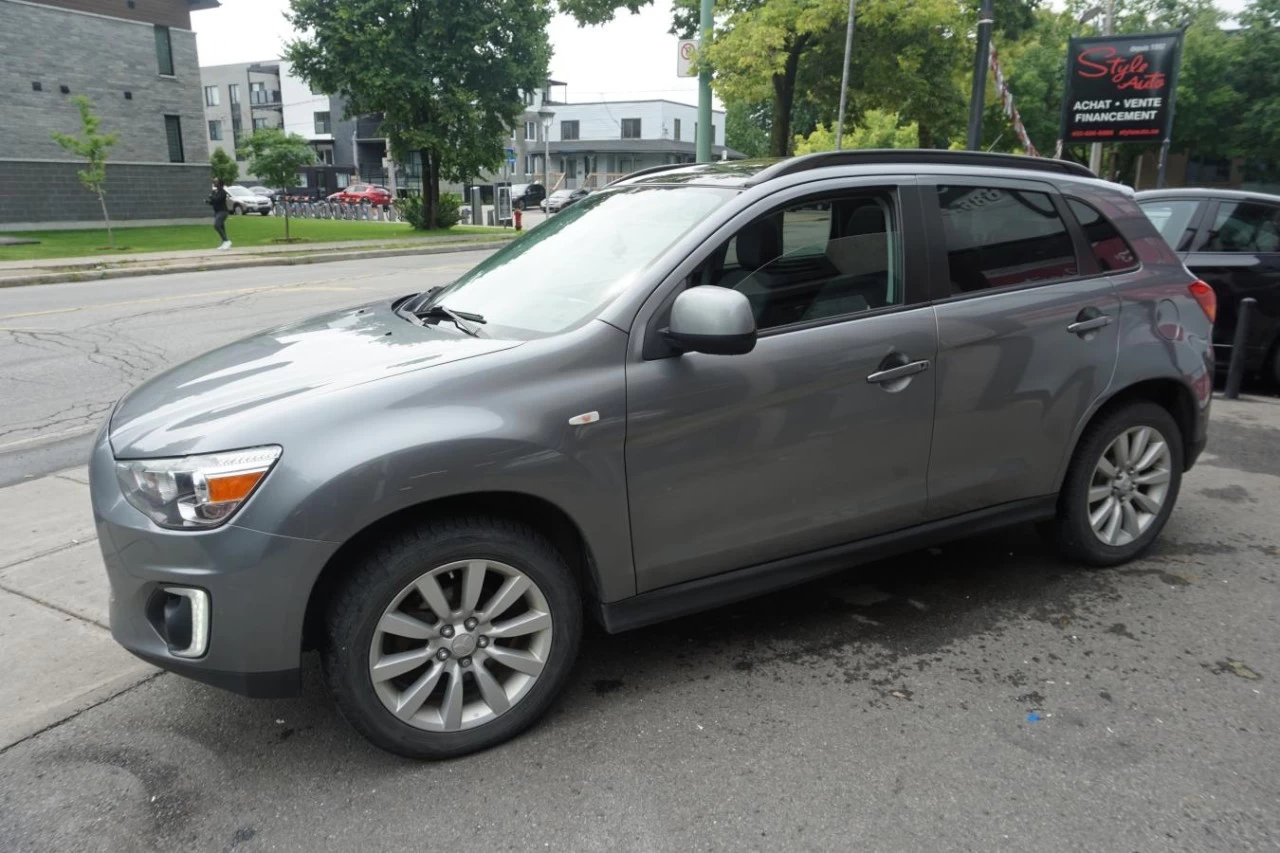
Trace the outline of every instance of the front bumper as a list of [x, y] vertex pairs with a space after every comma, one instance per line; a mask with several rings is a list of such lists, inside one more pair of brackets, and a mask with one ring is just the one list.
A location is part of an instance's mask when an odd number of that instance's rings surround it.
[[[124, 500], [115, 476], [113, 456], [105, 427], [96, 440], [90, 462], [91, 497], [99, 541], [111, 589], [110, 624], [113, 638], [130, 652], [153, 664], [197, 680], [250, 696], [294, 696], [299, 690], [299, 667], [307, 602], [319, 572], [339, 545], [335, 543], [279, 536], [229, 525], [207, 531], [174, 531], [158, 527]], [[201, 658], [178, 657], [155, 623], [155, 599], [167, 586], [204, 590], [209, 595], [208, 646]], [[262, 488], [250, 500], [263, 498]]]

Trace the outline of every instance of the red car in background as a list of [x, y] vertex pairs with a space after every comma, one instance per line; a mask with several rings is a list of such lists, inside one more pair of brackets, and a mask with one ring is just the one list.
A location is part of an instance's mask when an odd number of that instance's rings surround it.
[[393, 200], [390, 190], [382, 186], [358, 183], [351, 185], [328, 196], [326, 200], [354, 204], [390, 205]]

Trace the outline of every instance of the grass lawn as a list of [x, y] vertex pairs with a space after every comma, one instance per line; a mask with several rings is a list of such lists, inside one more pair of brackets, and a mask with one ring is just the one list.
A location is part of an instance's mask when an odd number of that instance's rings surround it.
[[[113, 252], [107, 249], [106, 229], [17, 232], [3, 232], [2, 236], [37, 238], [40, 243], [8, 246], [0, 245], [0, 261], [66, 258], [100, 255], [129, 255], [148, 252], [215, 249], [220, 242], [210, 220], [207, 224], [146, 227], [120, 227], [113, 229], [117, 249]], [[458, 241], [474, 240], [514, 233], [509, 229], [459, 225], [447, 230], [417, 233], [406, 223], [370, 222], [290, 218], [290, 235], [298, 241], [287, 245], [301, 249], [312, 243], [358, 240], [409, 241], [418, 238]], [[283, 218], [249, 215], [229, 217], [226, 223], [227, 232], [235, 247], [285, 245], [277, 242], [284, 234]]]

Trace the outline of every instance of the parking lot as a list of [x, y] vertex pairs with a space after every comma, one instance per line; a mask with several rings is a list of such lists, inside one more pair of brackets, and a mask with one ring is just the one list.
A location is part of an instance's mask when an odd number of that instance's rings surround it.
[[[142, 673], [127, 686], [0, 748], [0, 849], [9, 850], [756, 850], [1273, 850], [1280, 839], [1280, 707], [1274, 685], [1280, 659], [1280, 451], [1280, 400], [1215, 401], [1209, 449], [1184, 482], [1178, 508], [1151, 556], [1118, 569], [1093, 571], [1067, 566], [1047, 554], [1032, 530], [1021, 529], [911, 554], [760, 599], [619, 636], [589, 631], [570, 689], [542, 724], [505, 746], [449, 763], [415, 763], [380, 753], [347, 727], [320, 689], [315, 659], [308, 659], [304, 697], [290, 700], [247, 700], [167, 674]], [[104, 400], [140, 368], [105, 358], [88, 359], [102, 375], [73, 376], [70, 356], [51, 348], [101, 336], [101, 353], [188, 304], [178, 301], [9, 319], [7, 326], [45, 330], [22, 338], [68, 379], [101, 386]], [[208, 320], [224, 316], [228, 335], [256, 317], [293, 311], [303, 291], [283, 279], [240, 294], [209, 292]], [[6, 617], [66, 591], [41, 591], [27, 561], [0, 569]], [[0, 633], [0, 645], [31, 657], [5, 666], [27, 672], [62, 652]], [[21, 398], [28, 419], [66, 415], [65, 387]], [[213, 342], [217, 330], [207, 325], [190, 342], [176, 334], [154, 340], [156, 362]], [[312, 299], [354, 301], [365, 280], [336, 281], [333, 267]], [[66, 607], [54, 612], [63, 632], [103, 630]], [[106, 581], [90, 573], [80, 594], [99, 608]], [[74, 501], [47, 507], [78, 525], [88, 509]], [[389, 293], [411, 286], [394, 277], [368, 280]], [[53, 571], [76, 551], [79, 545], [43, 558]], [[62, 465], [58, 449], [22, 458]], [[195, 295], [208, 281], [194, 277], [180, 286]], [[3, 503], [29, 482], [0, 490]], [[389, 259], [400, 277], [409, 275], [403, 260]]]

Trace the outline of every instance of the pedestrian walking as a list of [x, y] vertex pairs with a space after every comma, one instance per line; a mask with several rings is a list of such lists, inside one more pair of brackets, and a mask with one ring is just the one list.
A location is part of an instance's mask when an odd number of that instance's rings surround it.
[[223, 241], [218, 249], [223, 250], [231, 248], [232, 244], [227, 235], [225, 227], [225, 221], [228, 215], [227, 202], [228, 193], [226, 191], [222, 178], [215, 178], [212, 187], [212, 191], [206, 201], [212, 206], [214, 217], [214, 228]]

